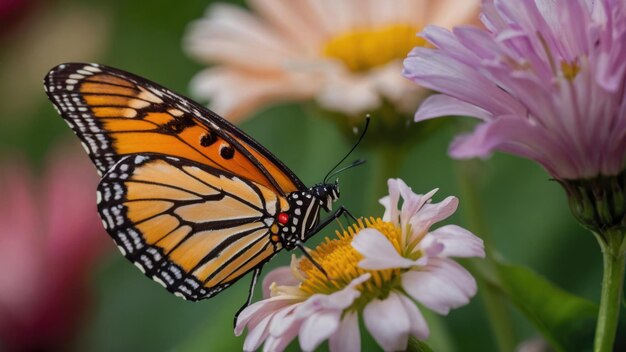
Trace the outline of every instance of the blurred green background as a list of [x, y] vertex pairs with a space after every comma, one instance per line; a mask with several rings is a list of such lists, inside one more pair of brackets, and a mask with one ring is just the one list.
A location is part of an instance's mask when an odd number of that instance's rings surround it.
[[[210, 1], [206, 0], [172, 1], [89, 1], [66, 0], [62, 1], [24, 1], [25, 7], [11, 20], [0, 24], [0, 101], [3, 108], [0, 117], [0, 160], [20, 155], [27, 157], [36, 170], [40, 170], [47, 151], [61, 141], [70, 141], [72, 148], [81, 149], [78, 142], [47, 100], [42, 87], [42, 78], [51, 67], [65, 61], [92, 61], [120, 68], [148, 78], [183, 94], [187, 93], [190, 79], [201, 67], [188, 58], [181, 49], [181, 40], [189, 22], [201, 17]], [[176, 298], [142, 275], [117, 252], [111, 241], [109, 254], [91, 277], [94, 299], [75, 345], [76, 350], [103, 351], [221, 351], [242, 349], [243, 337], [234, 337], [232, 330], [232, 316], [245, 299], [248, 286], [247, 277], [217, 297], [198, 303], [189, 303]], [[480, 182], [475, 192], [482, 197], [488, 228], [502, 257], [512, 262], [528, 266], [570, 292], [598, 302], [601, 274], [601, 257], [593, 238], [570, 217], [564, 192], [540, 167], [528, 161], [504, 155], [496, 155], [480, 166]], [[263, 110], [240, 126], [279, 157], [308, 185], [319, 182], [326, 172], [347, 150], [350, 146], [329, 120], [313, 116], [297, 105], [284, 105]], [[436, 201], [448, 195], [460, 195], [459, 177], [460, 164], [446, 156], [447, 146], [459, 129], [470, 129], [451, 118], [446, 126], [412, 147], [398, 175], [420, 194], [440, 187]], [[449, 348], [459, 351], [487, 351], [495, 349], [479, 293], [470, 305], [453, 311], [441, 321]], [[369, 163], [341, 175], [342, 203], [357, 215], [383, 215], [371, 185], [377, 162], [366, 150], [358, 150], [355, 157], [370, 159]], [[520, 338], [533, 338], [537, 333], [518, 313], [514, 313]], [[288, 264], [290, 253], [282, 253], [265, 268], [266, 273], [273, 267]], [[467, 204], [460, 198], [460, 211], [449, 221], [468, 226], [463, 215]], [[362, 347], [368, 351], [379, 348], [367, 337]], [[335, 230], [329, 229], [309, 242], [311, 246]]]

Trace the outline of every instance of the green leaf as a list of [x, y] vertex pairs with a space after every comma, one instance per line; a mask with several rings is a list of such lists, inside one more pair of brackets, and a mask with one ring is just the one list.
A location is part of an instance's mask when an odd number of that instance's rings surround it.
[[598, 306], [592, 302], [567, 292], [553, 284], [543, 277], [526, 268], [514, 265], [502, 263], [497, 263], [500, 280], [500, 287], [513, 303], [537, 328], [548, 342], [558, 351], [578, 351], [591, 350], [598, 310]]
[[414, 352], [432, 352], [433, 350], [423, 341], [417, 339], [412, 336], [409, 339], [409, 341], [407, 351]]

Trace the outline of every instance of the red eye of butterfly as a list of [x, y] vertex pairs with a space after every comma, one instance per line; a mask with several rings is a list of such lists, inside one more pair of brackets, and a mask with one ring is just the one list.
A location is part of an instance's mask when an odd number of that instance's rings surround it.
[[337, 183], [324, 182], [308, 188], [279, 160], [260, 144], [230, 123], [199, 104], [145, 79], [123, 71], [96, 64], [68, 63], [53, 68], [45, 78], [44, 85], [49, 98], [82, 143], [102, 178], [97, 191], [98, 210], [105, 228], [115, 241], [123, 255], [148, 276], [179, 297], [194, 301], [211, 297], [228, 287], [248, 272], [255, 271], [246, 305], [250, 300], [254, 285], [263, 265], [282, 249], [303, 248], [303, 242], [344, 213], [350, 214], [342, 207], [320, 222], [320, 208], [330, 212], [330, 205], [338, 198]]

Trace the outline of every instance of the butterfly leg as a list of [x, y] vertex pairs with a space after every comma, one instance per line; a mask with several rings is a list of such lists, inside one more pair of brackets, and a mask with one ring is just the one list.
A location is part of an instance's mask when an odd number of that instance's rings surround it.
[[254, 289], [261, 272], [262, 268], [262, 265], [254, 269], [253, 276], [250, 287], [249, 288], [248, 296], [246, 301], [239, 309], [236, 313], [234, 317], [234, 327], [236, 327], [239, 314], [247, 307], [251, 304], [252, 298], [254, 293]]
[[316, 262], [308, 252], [303, 243], [299, 241], [297, 242], [296, 243], [296, 247], [300, 249], [303, 253], [304, 256], [319, 270], [325, 275], [328, 280], [330, 280], [330, 277], [320, 264]]
[[[351, 217], [356, 223], [356, 218], [344, 207], [342, 206], [334, 212], [329, 216], [321, 221], [316, 227], [307, 234], [305, 240], [307, 240], [330, 224], [333, 221], [338, 220], [342, 216], [347, 215]], [[308, 258], [314, 266], [320, 270], [329, 280], [331, 279], [321, 265], [314, 260], [306, 250], [302, 241], [296, 242], [296, 247], [302, 250], [304, 256]]]
[[339, 210], [343, 209], [343, 213], [341, 215], [337, 215], [337, 218], [342, 215], [346, 217], [348, 219], [352, 220], [353, 222], [357, 222], [357, 218], [350, 212], [345, 208], [342, 206]]
[[341, 206], [341, 207], [324, 219], [313, 229], [306, 235], [305, 241], [323, 229], [327, 226], [333, 221], [340, 218], [342, 216], [349, 216], [355, 223], [357, 220], [345, 207]]

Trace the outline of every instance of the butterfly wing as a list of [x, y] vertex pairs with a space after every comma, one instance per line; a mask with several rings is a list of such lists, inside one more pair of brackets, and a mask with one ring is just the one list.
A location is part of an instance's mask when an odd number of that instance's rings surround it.
[[278, 212], [287, 208], [285, 194], [305, 188], [301, 181], [266, 149], [237, 128], [204, 107], [151, 82], [126, 72], [94, 64], [62, 64], [51, 70], [45, 78], [45, 86], [48, 96], [62, 116], [80, 139], [102, 177], [98, 190], [98, 208], [105, 227], [124, 255], [146, 274], [177, 295], [192, 300], [211, 297], [233, 283], [249, 271], [260, 266], [281, 249], [280, 243], [272, 240], [269, 230]]
[[123, 71], [96, 64], [68, 63], [53, 68], [45, 78], [44, 85], [48, 95], [60, 114], [82, 141], [85, 148], [101, 175], [105, 173], [126, 155], [153, 153], [188, 159], [213, 168], [225, 171], [264, 186], [283, 196], [293, 191], [306, 189], [302, 182], [281, 162], [265, 148], [234, 126], [206, 108], [153, 82]]
[[246, 273], [264, 263], [282, 248], [279, 242], [271, 242], [269, 228], [285, 200], [267, 187], [216, 168], [211, 168], [193, 161], [153, 154], [124, 157], [104, 175], [98, 188], [98, 208], [104, 224], [124, 255], [149, 277], [160, 283], [171, 292], [186, 299], [195, 300], [211, 297], [232, 284]]

